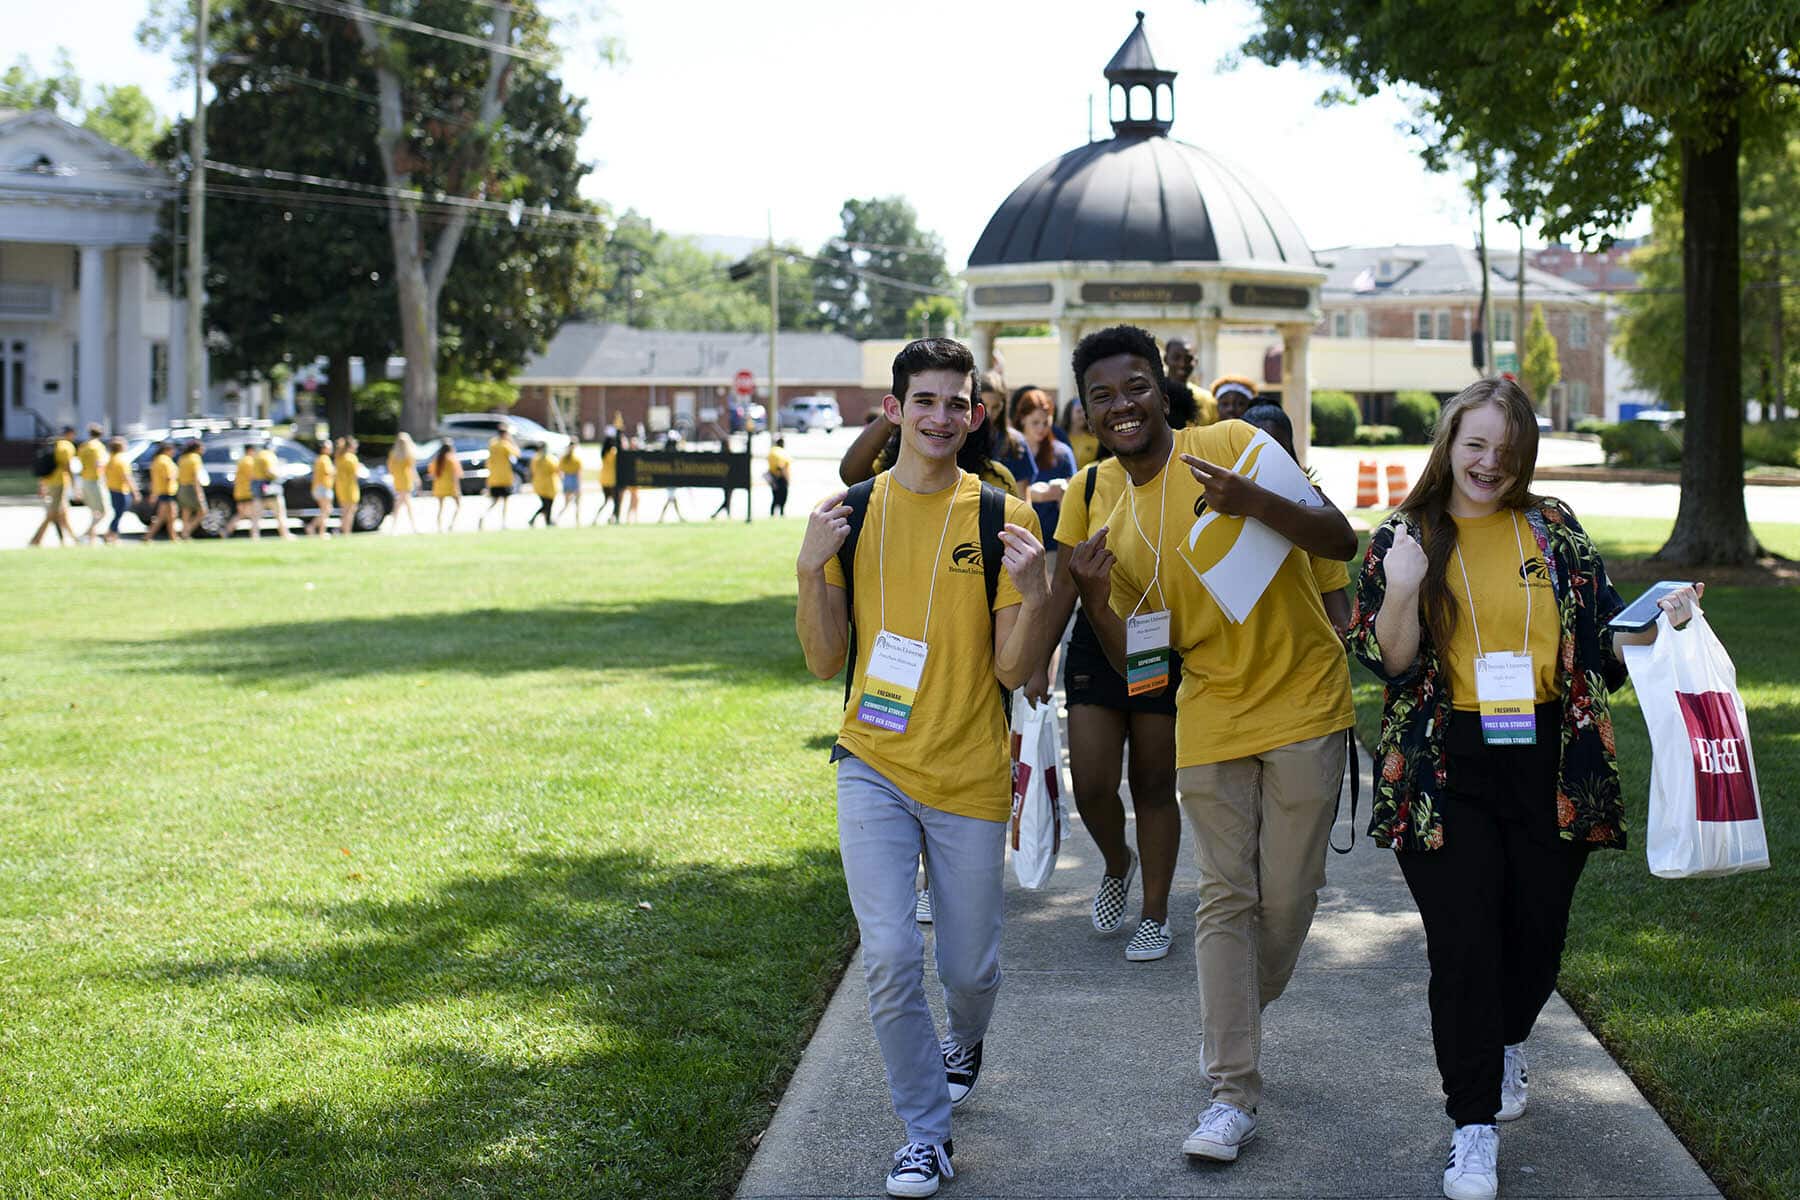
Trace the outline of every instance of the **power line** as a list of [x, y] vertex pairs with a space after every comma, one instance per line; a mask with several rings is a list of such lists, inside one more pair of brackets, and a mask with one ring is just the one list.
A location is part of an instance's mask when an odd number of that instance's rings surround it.
[[529, 207], [521, 201], [499, 201], [441, 194], [429, 195], [417, 189], [404, 189], [268, 168], [253, 168], [208, 159], [204, 164], [206, 169], [252, 180], [265, 179], [364, 194], [501, 214], [511, 219], [522, 220], [527, 217], [540, 221], [605, 228], [607, 223], [604, 215], [552, 208], [547, 203]]
[[522, 49], [476, 36], [421, 23], [333, 0], [275, 0], [276, 3], [324, 14], [339, 16], [349, 20], [363, 19], [407, 31], [435, 37], [546, 65], [554, 64], [554, 56]]

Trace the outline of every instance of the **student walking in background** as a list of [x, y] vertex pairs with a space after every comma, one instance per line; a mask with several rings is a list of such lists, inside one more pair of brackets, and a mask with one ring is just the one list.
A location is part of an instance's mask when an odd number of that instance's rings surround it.
[[178, 507], [182, 525], [181, 540], [191, 540], [200, 529], [207, 509], [204, 489], [210, 481], [202, 460], [202, 445], [197, 439], [187, 443], [178, 460]]
[[602, 504], [593, 521], [598, 525], [610, 506], [611, 511], [610, 523], [620, 523], [621, 499], [617, 485], [617, 455], [623, 436], [610, 432], [602, 443], [599, 477], [602, 495]]
[[547, 528], [554, 524], [553, 511], [559, 488], [559, 475], [557, 461], [546, 448], [540, 447], [532, 458], [530, 471], [533, 491], [539, 501], [539, 508], [528, 520], [529, 528], [541, 518]]
[[114, 437], [109, 444], [110, 454], [105, 466], [105, 481], [110, 496], [112, 512], [111, 522], [105, 536], [108, 544], [117, 544], [119, 537], [119, 527], [125, 513], [134, 506], [140, 495], [127, 455], [125, 439]]
[[175, 533], [176, 507], [178, 488], [178, 472], [171, 442], [159, 443], [150, 465], [150, 489], [153, 506], [153, 517], [145, 535], [145, 543], [153, 543], [158, 530], [166, 531], [171, 541], [176, 540]]
[[584, 466], [578, 441], [571, 438], [565, 453], [557, 463], [557, 469], [560, 475], [563, 498], [562, 514], [573, 512], [575, 525], [579, 527], [582, 489], [582, 473]]
[[247, 521], [252, 540], [260, 540], [262, 505], [256, 489], [258, 470], [256, 447], [253, 443], [245, 443], [234, 466], [232, 482], [234, 510], [220, 532], [221, 539], [229, 539], [240, 520]]
[[1065, 482], [1073, 475], [1076, 468], [1073, 450], [1053, 435], [1053, 406], [1046, 392], [1034, 387], [1022, 389], [1012, 400], [1013, 423], [1025, 439], [1027, 452], [1025, 463], [1030, 469], [1028, 495], [1045, 533], [1046, 544], [1052, 546]]
[[354, 517], [360, 501], [360, 462], [356, 453], [359, 444], [355, 438], [347, 436], [339, 440], [334, 483], [335, 497], [338, 503], [340, 532], [346, 534], [354, 531]]
[[294, 535], [290, 528], [285, 493], [281, 480], [280, 466], [274, 449], [265, 441], [255, 450], [255, 463], [256, 469], [253, 486], [265, 509], [272, 509], [276, 523], [276, 533], [281, 540], [292, 540]]
[[403, 511], [413, 534], [418, 532], [413, 496], [419, 484], [417, 464], [417, 447], [408, 433], [400, 431], [387, 457], [387, 463], [395, 497], [395, 509], [392, 519], [392, 532], [397, 535], [400, 531], [400, 516]]
[[451, 441], [446, 438], [441, 442], [428, 467], [432, 485], [432, 493], [437, 505], [436, 531], [441, 534], [445, 529], [444, 513], [447, 506], [451, 507], [450, 528], [453, 532], [456, 520], [460, 514], [462, 467], [456, 456]]
[[[1539, 433], [1531, 400], [1516, 382], [1503, 378], [1478, 380], [1445, 405], [1418, 486], [1373, 536], [1360, 575], [1349, 648], [1386, 684], [1370, 835], [1394, 851], [1426, 930], [1433, 1046], [1454, 1131], [1442, 1191], [1453, 1200], [1488, 1200], [1498, 1194], [1498, 1123], [1521, 1117], [1529, 1099], [1524, 1043], [1557, 981], [1573, 895], [1590, 851], [1625, 847], [1624, 813], [1608, 694], [1626, 681], [1620, 644], [1653, 642], [1657, 632], [1619, 633], [1606, 624], [1624, 607], [1594, 546], [1565, 504], [1530, 493]], [[1690, 618], [1700, 590], [1689, 586], [1661, 600], [1661, 607], [1680, 623]]]
[[485, 521], [498, 506], [500, 513], [500, 529], [505, 530], [509, 501], [516, 488], [515, 461], [520, 453], [520, 447], [512, 440], [510, 425], [502, 422], [495, 437], [490, 440], [488, 451], [488, 486], [489, 504], [478, 519], [478, 530], [485, 528]]
[[110, 519], [112, 507], [104, 476], [109, 457], [100, 426], [92, 423], [88, 430], [89, 438], [78, 447], [77, 456], [82, 468], [80, 487], [84, 501], [90, 512], [90, 524], [80, 540], [89, 545], [94, 543], [102, 525]]
[[327, 524], [330, 518], [335, 497], [335, 482], [336, 468], [333, 456], [332, 444], [328, 439], [320, 441], [312, 468], [311, 493], [318, 512], [305, 529], [308, 535], [328, 538]]
[[1084, 407], [1078, 397], [1069, 401], [1064, 410], [1063, 428], [1067, 436], [1068, 443], [1074, 455], [1077, 471], [1098, 460], [1101, 454], [1100, 442], [1089, 427]]
[[69, 494], [73, 484], [72, 463], [75, 459], [74, 428], [66, 425], [49, 448], [49, 472], [38, 480], [39, 493], [45, 502], [45, 515], [30, 541], [31, 546], [39, 546], [45, 533], [54, 529], [60, 543], [75, 539], [68, 517]]
[[785, 448], [785, 437], [776, 437], [770, 448], [767, 459], [767, 471], [771, 494], [770, 516], [784, 516], [790, 482], [792, 460]]

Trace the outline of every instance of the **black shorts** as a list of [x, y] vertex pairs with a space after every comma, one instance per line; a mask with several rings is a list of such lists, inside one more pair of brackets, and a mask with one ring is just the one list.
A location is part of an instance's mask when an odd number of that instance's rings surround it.
[[1161, 691], [1133, 696], [1128, 694], [1126, 682], [1112, 667], [1092, 627], [1079, 611], [1064, 659], [1063, 682], [1068, 706], [1090, 705], [1126, 712], [1174, 716], [1181, 668], [1180, 656], [1171, 653], [1170, 681]]
[[490, 485], [488, 489], [489, 495], [494, 498], [509, 497], [514, 494], [516, 489], [514, 485]]

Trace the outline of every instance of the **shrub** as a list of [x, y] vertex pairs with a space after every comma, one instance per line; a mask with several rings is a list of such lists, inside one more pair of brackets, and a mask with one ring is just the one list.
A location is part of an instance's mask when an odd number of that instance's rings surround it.
[[1679, 438], [1645, 421], [1629, 420], [1604, 427], [1600, 434], [1601, 442], [1609, 463], [1620, 466], [1643, 468], [1672, 466], [1680, 461], [1681, 447]]
[[1429, 442], [1441, 409], [1439, 402], [1432, 393], [1421, 391], [1401, 391], [1396, 394], [1392, 412], [1393, 423], [1400, 431], [1404, 441], [1411, 444], [1417, 444]]
[[1311, 397], [1313, 430], [1312, 442], [1325, 446], [1345, 445], [1353, 440], [1360, 418], [1358, 405], [1348, 392], [1325, 390], [1313, 392]]
[[1743, 454], [1747, 466], [1756, 464], [1789, 467], [1800, 467], [1800, 420], [1768, 423], [1746, 424], [1743, 429]]
[[380, 380], [365, 384], [353, 393], [354, 426], [358, 435], [391, 436], [398, 432], [402, 395], [402, 382], [395, 380]]
[[1380, 446], [1401, 444], [1403, 438], [1402, 431], [1397, 425], [1358, 425], [1353, 436], [1354, 444], [1362, 446]]
[[1609, 422], [1599, 418], [1587, 417], [1576, 423], [1574, 431], [1579, 434], [1592, 435], [1600, 435], [1611, 426]]
[[491, 412], [511, 409], [518, 402], [519, 389], [510, 383], [455, 376], [441, 376], [439, 382], [439, 413], [474, 412]]

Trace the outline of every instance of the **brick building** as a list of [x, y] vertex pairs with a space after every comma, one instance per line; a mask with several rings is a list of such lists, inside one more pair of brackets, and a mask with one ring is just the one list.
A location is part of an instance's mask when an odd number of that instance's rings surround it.
[[[1318, 252], [1317, 258], [1330, 272], [1321, 292], [1322, 317], [1314, 332], [1322, 339], [1360, 339], [1368, 342], [1372, 362], [1397, 343], [1455, 343], [1468, 348], [1480, 318], [1481, 268], [1475, 249], [1441, 243], [1421, 246], [1343, 247]], [[1550, 333], [1557, 342], [1563, 377], [1551, 397], [1533, 397], [1540, 409], [1563, 429], [1586, 417], [1607, 415], [1606, 380], [1607, 312], [1603, 297], [1578, 283], [1528, 266], [1526, 273], [1526, 319], [1541, 304]], [[1498, 356], [1516, 354], [1517, 286], [1516, 261], [1497, 256], [1489, 263], [1494, 349]], [[1382, 389], [1380, 378], [1355, 391], [1367, 421], [1380, 422], [1387, 416], [1395, 389]], [[1471, 353], [1460, 357], [1456, 378], [1428, 388], [1446, 398], [1477, 377]]]
[[[520, 387], [518, 414], [592, 438], [615, 415], [623, 417], [625, 428], [657, 433], [674, 426], [692, 432], [723, 421], [737, 371], [748, 370], [756, 376], [756, 399], [768, 404], [768, 340], [765, 334], [647, 330], [609, 323], [573, 323], [562, 327], [543, 354], [534, 356], [512, 381]], [[847, 424], [861, 424], [865, 411], [878, 404], [887, 386], [864, 387], [863, 354], [858, 342], [840, 334], [784, 332], [777, 339], [779, 396], [783, 404], [803, 394], [834, 396]]]
[[1638, 285], [1638, 273], [1630, 268], [1628, 261], [1632, 253], [1645, 245], [1649, 239], [1641, 237], [1615, 240], [1606, 250], [1591, 252], [1574, 250], [1560, 243], [1526, 252], [1529, 266], [1583, 286], [1593, 291], [1611, 293], [1631, 290]]

